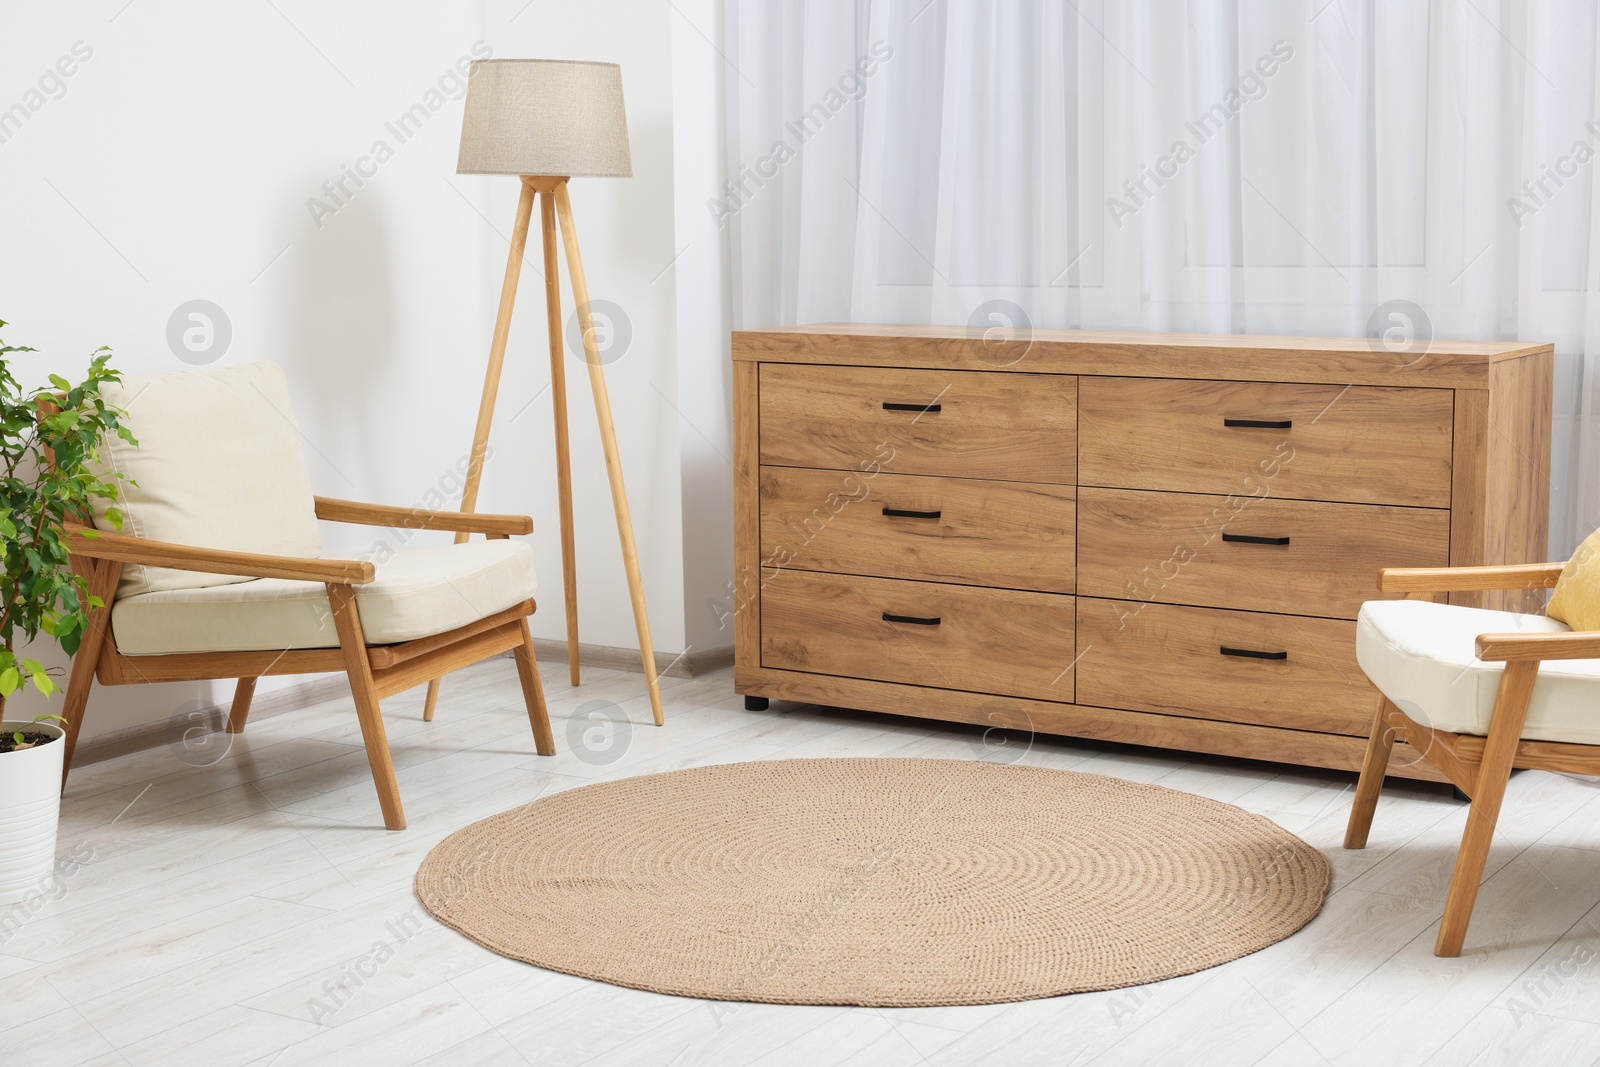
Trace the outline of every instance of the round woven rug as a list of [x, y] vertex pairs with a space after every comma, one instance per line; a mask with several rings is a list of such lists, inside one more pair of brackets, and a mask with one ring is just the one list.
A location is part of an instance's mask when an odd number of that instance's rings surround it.
[[719, 765], [605, 782], [558, 793], [466, 827], [434, 847], [417, 874], [417, 895], [437, 919], [498, 953], [549, 969], [645, 990], [707, 999], [838, 1005], [915, 1006], [993, 1003], [1143, 984], [1212, 967], [1278, 942], [1318, 914], [1329, 886], [1329, 864], [1319, 852], [1263, 817], [1203, 797], [1103, 776], [976, 761], [901, 759], [806, 759]]

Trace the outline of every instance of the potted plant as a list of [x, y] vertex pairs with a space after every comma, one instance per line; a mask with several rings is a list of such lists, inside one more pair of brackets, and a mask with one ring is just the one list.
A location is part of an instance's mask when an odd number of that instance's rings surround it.
[[[51, 374], [48, 386], [24, 390], [13, 372], [14, 354], [34, 350], [0, 343], [0, 589], [0, 903], [15, 903], [45, 885], [53, 870], [65, 745], [58, 715], [15, 720], [4, 713], [8, 699], [29, 683], [47, 698], [57, 687], [54, 679], [65, 671], [19, 654], [20, 647], [44, 634], [54, 640], [69, 657], [78, 649], [90, 612], [102, 602], [89, 595], [86, 580], [71, 569], [65, 523], [92, 524], [95, 499], [116, 499], [116, 486], [94, 470], [97, 446], [109, 432], [135, 443], [120, 421], [121, 413], [101, 397], [101, 385], [121, 380], [105, 347], [93, 352], [86, 377], [78, 386]], [[105, 514], [113, 527], [120, 528], [121, 515], [112, 507]]]

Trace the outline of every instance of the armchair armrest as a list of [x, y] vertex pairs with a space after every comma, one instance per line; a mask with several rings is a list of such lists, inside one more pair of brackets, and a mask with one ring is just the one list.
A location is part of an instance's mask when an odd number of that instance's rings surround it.
[[533, 529], [533, 521], [529, 516], [440, 511], [349, 501], [318, 496], [314, 499], [317, 519], [359, 525], [500, 535], [529, 534]]
[[1585, 659], [1600, 659], [1600, 632], [1590, 631], [1580, 632], [1484, 634], [1477, 637], [1476, 650], [1479, 659], [1486, 661], [1527, 661]]
[[375, 577], [374, 564], [364, 561], [306, 558], [248, 553], [168, 543], [107, 531], [95, 530], [77, 524], [67, 526], [70, 553], [86, 557], [189, 571], [355, 585], [371, 583]]
[[1385, 568], [1379, 571], [1378, 585], [1379, 591], [1396, 593], [1534, 589], [1552, 588], [1566, 565], [1562, 562], [1545, 563], [1496, 566], [1444, 568]]

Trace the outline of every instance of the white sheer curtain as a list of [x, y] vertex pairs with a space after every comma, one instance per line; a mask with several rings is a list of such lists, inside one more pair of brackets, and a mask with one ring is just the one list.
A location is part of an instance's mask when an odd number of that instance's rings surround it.
[[708, 207], [728, 233], [735, 326], [742, 328], [827, 320], [1352, 335], [1385, 328], [1426, 338], [1552, 340], [1558, 349], [1554, 454], [1552, 478], [1552, 559], [1600, 524], [1600, 182], [1596, 4], [1591, 0], [1524, 3], [1511, 0], [1081, 0], [725, 0], [728, 186]]

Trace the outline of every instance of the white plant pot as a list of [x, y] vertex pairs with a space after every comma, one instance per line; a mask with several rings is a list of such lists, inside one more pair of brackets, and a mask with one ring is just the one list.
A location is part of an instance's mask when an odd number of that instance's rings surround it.
[[52, 724], [5, 720], [0, 726], [7, 734], [18, 730], [51, 734], [56, 740], [29, 750], [0, 752], [0, 904], [15, 903], [50, 888], [54, 867], [65, 746], [61, 729]]

